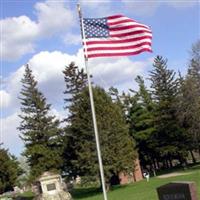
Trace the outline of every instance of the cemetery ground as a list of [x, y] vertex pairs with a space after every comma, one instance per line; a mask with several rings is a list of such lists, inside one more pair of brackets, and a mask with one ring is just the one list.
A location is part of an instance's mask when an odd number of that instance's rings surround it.
[[[198, 196], [200, 200], [200, 165], [196, 165], [186, 170], [182, 170], [172, 171], [173, 173], [176, 172], [178, 176], [173, 176], [172, 174], [172, 177], [164, 178], [160, 178], [159, 176], [150, 178], [150, 181], [148, 182], [145, 180], [135, 183], [123, 186], [119, 186], [115, 187], [108, 192], [108, 199], [111, 200], [156, 200], [158, 199], [157, 195], [156, 188], [160, 186], [168, 183], [174, 181], [192, 181], [196, 182], [197, 187], [198, 191]], [[72, 193], [74, 200], [101, 200], [103, 195], [99, 192], [97, 195], [97, 189], [95, 188], [78, 188]], [[178, 175], [179, 172], [182, 175]]]
[[[157, 195], [156, 188], [160, 186], [168, 183], [174, 181], [193, 181], [195, 182], [197, 186], [199, 200], [200, 198], [200, 164], [198, 164], [184, 170], [182, 169], [174, 169], [169, 171], [165, 171], [155, 177], [151, 177], [149, 182], [146, 182], [146, 180], [131, 184], [122, 186], [116, 186], [112, 188], [111, 189], [108, 193], [108, 199], [111, 200], [156, 200], [158, 199]], [[73, 200], [102, 200], [103, 197], [101, 191], [96, 187], [75, 187], [71, 193], [73, 197]], [[22, 196], [17, 198], [17, 200], [30, 200], [33, 198], [32, 197], [31, 193], [27, 193]]]

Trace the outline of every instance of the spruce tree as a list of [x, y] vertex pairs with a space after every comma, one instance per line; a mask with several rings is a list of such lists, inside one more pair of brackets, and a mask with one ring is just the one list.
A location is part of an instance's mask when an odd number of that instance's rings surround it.
[[[99, 131], [99, 135], [101, 147], [102, 157], [106, 179], [107, 183], [113, 174], [118, 175], [119, 172], [123, 171], [128, 172], [132, 172], [134, 165], [134, 160], [136, 156], [134, 149], [135, 146], [133, 141], [129, 135], [128, 128], [125, 121], [122, 111], [120, 107], [117, 103], [113, 103], [111, 97], [101, 88], [97, 87], [93, 87], [94, 95], [94, 101], [96, 112], [97, 123]], [[76, 169], [76, 173], [82, 176], [98, 177], [99, 172], [99, 168], [97, 158], [96, 147], [93, 128], [91, 108], [90, 104], [88, 88], [86, 86], [78, 96], [70, 107], [70, 111], [71, 115], [69, 128], [73, 138], [73, 144], [71, 144], [71, 148], [74, 153], [74, 157], [71, 161], [71, 165]]]
[[75, 151], [73, 147], [74, 146], [76, 141], [74, 137], [73, 133], [70, 127], [71, 119], [72, 116], [73, 118], [73, 113], [69, 111], [70, 106], [76, 102], [79, 98], [79, 95], [82, 90], [86, 87], [87, 83], [87, 75], [84, 71], [83, 69], [79, 69], [77, 65], [73, 62], [72, 62], [63, 70], [65, 85], [65, 89], [64, 93], [66, 97], [64, 100], [65, 105], [65, 109], [67, 113], [67, 117], [63, 120], [67, 122], [65, 127], [64, 128], [64, 143], [63, 162], [64, 160], [63, 167], [63, 171], [64, 171], [69, 175], [73, 177], [77, 176], [77, 171], [78, 169], [72, 164], [71, 160], [75, 160], [76, 156]]
[[50, 170], [59, 170], [61, 166], [62, 162], [61, 153], [62, 155], [62, 132], [59, 126], [59, 121], [52, 115], [50, 115], [50, 104], [46, 104], [46, 99], [42, 93], [38, 90], [37, 86], [37, 82], [32, 74], [32, 71], [28, 65], [26, 65], [24, 75], [22, 79], [21, 78], [22, 88], [20, 93], [21, 107], [21, 114], [19, 115], [22, 120], [20, 124], [19, 129], [21, 133], [21, 137], [24, 142], [25, 148], [23, 155], [27, 157], [27, 161], [30, 166], [30, 170], [31, 179], [35, 179], [45, 171]]
[[178, 90], [178, 81], [175, 76], [175, 71], [167, 69], [167, 60], [164, 60], [161, 56], [157, 56], [154, 61], [154, 69], [150, 72], [150, 76], [152, 92], [155, 103], [154, 121], [155, 125], [156, 131], [155, 139], [157, 144], [156, 148], [157, 154], [159, 154], [165, 161], [166, 166], [172, 165], [171, 159], [175, 158], [179, 158], [180, 161], [183, 162], [187, 152], [187, 150], [184, 143], [185, 139], [184, 134], [177, 122], [176, 113], [176, 106], [175, 108], [177, 98]]
[[67, 65], [63, 71], [65, 83], [66, 88], [64, 92], [64, 93], [66, 96], [66, 98], [64, 100], [66, 107], [65, 106], [66, 110], [70, 105], [71, 102], [75, 100], [74, 97], [76, 95], [86, 86], [87, 80], [87, 75], [82, 68], [81, 71], [75, 64], [74, 62], [71, 62], [68, 66]]
[[130, 133], [136, 141], [137, 146], [139, 154], [139, 157], [142, 165], [145, 169], [147, 164], [151, 166], [153, 168], [157, 168], [154, 165], [156, 156], [155, 151], [154, 149], [156, 145], [155, 146], [154, 137], [155, 129], [153, 121], [153, 116], [154, 104], [152, 100], [151, 96], [149, 92], [146, 88], [143, 78], [139, 76], [137, 76], [136, 81], [137, 82], [139, 86], [139, 90], [138, 92], [134, 92], [134, 97], [133, 95], [130, 99], [130, 107], [128, 115], [130, 127]]

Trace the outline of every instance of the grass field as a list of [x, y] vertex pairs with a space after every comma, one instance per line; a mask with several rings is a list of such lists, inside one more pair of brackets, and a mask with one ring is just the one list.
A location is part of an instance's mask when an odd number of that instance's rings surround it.
[[[200, 200], [200, 165], [196, 165], [187, 170], [174, 169], [167, 172], [172, 172], [185, 173], [185, 175], [178, 176], [169, 178], [157, 178], [159, 177], [150, 178], [150, 182], [146, 182], [145, 180], [132, 184], [131, 184], [124, 186], [120, 186], [112, 188], [108, 193], [108, 200], [158, 200], [157, 194], [156, 192], [156, 188], [167, 183], [174, 181], [193, 181], [196, 183], [198, 192], [198, 197]], [[103, 196], [101, 191], [100, 193], [97, 188], [76, 188], [72, 191], [71, 195], [72, 193], [73, 200], [103, 200]], [[34, 195], [30, 192], [28, 192], [13, 199], [20, 200], [32, 200]], [[166, 174], [166, 172], [163, 173]]]
[[[158, 200], [157, 194], [156, 192], [156, 188], [164, 184], [168, 183], [172, 181], [192, 181], [196, 182], [198, 191], [198, 196], [200, 200], [200, 166], [196, 166], [188, 170], [180, 171], [178, 172], [187, 173], [189, 174], [168, 178], [162, 178], [162, 179], [157, 177], [153, 178], [150, 179], [150, 182], [146, 182], [145, 180], [132, 184], [115, 188], [108, 192], [108, 200]], [[102, 200], [103, 198], [102, 193], [98, 192], [96, 188], [78, 188], [73, 191], [72, 195], [74, 200]]]

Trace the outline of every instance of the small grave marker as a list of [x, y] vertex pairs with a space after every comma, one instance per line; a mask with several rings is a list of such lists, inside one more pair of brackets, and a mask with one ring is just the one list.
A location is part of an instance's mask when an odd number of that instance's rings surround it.
[[173, 182], [162, 186], [156, 189], [158, 194], [159, 200], [198, 200], [197, 196], [197, 192], [196, 185], [194, 182]]

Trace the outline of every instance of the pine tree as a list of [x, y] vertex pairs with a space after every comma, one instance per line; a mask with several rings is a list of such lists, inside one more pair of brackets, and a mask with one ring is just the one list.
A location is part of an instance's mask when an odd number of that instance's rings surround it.
[[59, 127], [59, 120], [55, 119], [55, 116], [49, 114], [50, 110], [50, 104], [46, 104], [46, 99], [42, 93], [38, 90], [37, 85], [31, 70], [27, 64], [25, 70], [24, 76], [21, 81], [22, 83], [22, 88], [20, 93], [21, 107], [21, 114], [19, 115], [22, 120], [20, 124], [19, 129], [21, 133], [21, 137], [25, 145], [25, 149], [23, 155], [27, 157], [27, 161], [29, 164], [31, 169], [30, 170], [31, 179], [33, 179], [40, 175], [43, 172], [49, 170], [59, 170], [61, 166], [62, 162], [61, 153], [62, 155], [62, 133]]
[[184, 134], [177, 122], [175, 105], [177, 99], [178, 89], [178, 81], [175, 77], [175, 71], [167, 69], [167, 61], [161, 57], [157, 56], [154, 61], [154, 69], [150, 72], [150, 76], [152, 92], [155, 103], [155, 110], [154, 114], [155, 118], [156, 137], [155, 138], [157, 141], [157, 146], [156, 150], [159, 155], [166, 161], [166, 166], [168, 166], [168, 162], [171, 166], [172, 164], [171, 159], [177, 157], [182, 163], [187, 151], [185, 147], [184, 140]]

